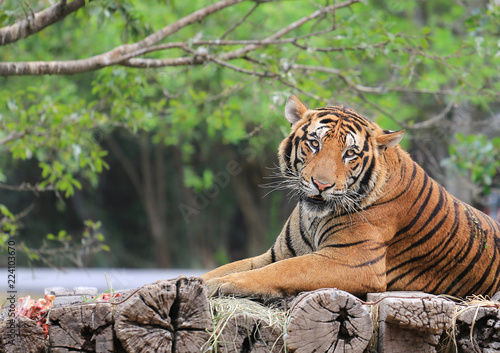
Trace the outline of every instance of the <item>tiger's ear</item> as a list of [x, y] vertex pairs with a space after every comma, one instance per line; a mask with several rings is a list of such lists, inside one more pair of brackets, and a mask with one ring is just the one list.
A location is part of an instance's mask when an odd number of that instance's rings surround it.
[[285, 116], [288, 121], [293, 125], [299, 121], [303, 116], [307, 109], [297, 97], [293, 95], [291, 95], [288, 99], [285, 106]]
[[392, 147], [396, 145], [400, 142], [403, 137], [405, 130], [403, 129], [398, 131], [384, 130], [383, 133], [376, 137], [377, 144], [379, 149], [383, 151], [388, 148]]

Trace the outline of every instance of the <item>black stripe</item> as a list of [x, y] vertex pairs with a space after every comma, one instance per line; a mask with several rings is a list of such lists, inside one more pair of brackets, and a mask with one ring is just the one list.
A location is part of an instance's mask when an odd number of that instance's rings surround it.
[[293, 247], [291, 235], [290, 228], [290, 220], [289, 220], [286, 227], [286, 231], [285, 235], [286, 243], [287, 247], [294, 257], [297, 256], [295, 249]]
[[[494, 289], [492, 288], [498, 288], [497, 285], [498, 281], [500, 277], [500, 266], [497, 265], [497, 269], [495, 273], [494, 280], [484, 293], [484, 294], [488, 294]], [[497, 252], [496, 250], [499, 248], [495, 247], [494, 252], [495, 256]], [[495, 289], [497, 290], [499, 289]], [[493, 264], [493, 261], [492, 262]]]
[[[405, 249], [395, 256], [398, 256], [412, 249], [417, 246], [422, 244], [429, 240], [442, 225], [448, 216], [446, 215], [428, 234], [415, 243], [414, 243], [409, 247]], [[437, 248], [437, 246], [431, 251], [425, 253], [425, 254], [415, 257], [409, 259], [395, 267], [386, 272], [390, 273], [397, 269], [403, 267], [412, 263], [418, 262], [431, 255], [433, 251]], [[396, 277], [388, 283], [388, 287], [393, 285], [397, 281], [407, 275], [415, 269], [413, 267], [404, 273]], [[411, 279], [415, 281], [415, 278]]]
[[474, 294], [478, 293], [478, 291], [484, 283], [489, 275], [494, 262], [495, 262], [496, 256], [496, 252], [495, 252], [492, 259], [487, 268], [484, 272], [481, 278], [477, 281], [475, 286], [472, 287], [469, 291], [469, 293]]
[[298, 170], [297, 166], [301, 161], [298, 157], [298, 153], [300, 142], [301, 141], [300, 137], [296, 136], [294, 139], [293, 144], [295, 148], [294, 159], [293, 164], [293, 168], [296, 170]]
[[[455, 217], [453, 224], [447, 234], [442, 240], [446, 239], [446, 242], [439, 241], [435, 247], [427, 253], [431, 254], [440, 247], [442, 247], [437, 254], [433, 255], [435, 260], [428, 263], [429, 265], [416, 275], [412, 280], [417, 280], [423, 275], [429, 273], [431, 270], [436, 268], [437, 264], [441, 262], [444, 259], [448, 258], [449, 256], [453, 258], [452, 253], [457, 244], [456, 240], [451, 248], [449, 248], [450, 242], [455, 239], [455, 234], [459, 224], [459, 211], [457, 205], [453, 202]], [[445, 267], [443, 266], [439, 269], [441, 270]], [[442, 282], [435, 288], [437, 289]], [[433, 278], [434, 281], [437, 278]], [[443, 254], [443, 253], [444, 251], [447, 251]]]
[[299, 206], [299, 231], [302, 239], [311, 250], [313, 250], [313, 247], [310, 242], [305, 233], [304, 227], [302, 219], [302, 208], [303, 207]]
[[[472, 249], [473, 245], [475, 239], [477, 234], [471, 220], [471, 213], [473, 218], [475, 217], [470, 208], [467, 204], [463, 204], [465, 208], [468, 221], [468, 224], [470, 231], [468, 246], [466, 250], [461, 257], [456, 263], [461, 263], [470, 253]], [[478, 248], [471, 262], [470, 260], [468, 266], [459, 275], [455, 277], [454, 281], [445, 289], [445, 293], [452, 294], [456, 293], [452, 291], [462, 280], [468, 274], [469, 274], [472, 268], [477, 262], [481, 255], [481, 253]]]
[[[397, 199], [403, 195], [409, 190], [411, 183], [415, 177], [417, 169], [415, 165], [415, 163], [413, 163], [413, 173], [410, 179], [410, 182], [406, 182], [404, 186], [402, 187], [403, 191], [402, 191], [397, 195], [391, 199], [380, 203], [374, 203], [371, 207], [382, 205], [388, 203], [390, 203]], [[403, 163], [403, 167], [401, 169], [401, 179], [400, 183], [401, 183], [405, 182], [406, 171], [407, 167]]]
[[[439, 230], [448, 217], [448, 213], [446, 213], [442, 219], [426, 234], [417, 241], [412, 243], [409, 247], [407, 247], [394, 256], [399, 256], [409, 251], [431, 239], [434, 234]], [[436, 205], [431, 214], [424, 224], [418, 230], [414, 232], [415, 235], [421, 233], [429, 223], [433, 221], [436, 216], [438, 216], [443, 207], [444, 193], [443, 187], [439, 186], [439, 199]]]
[[369, 150], [369, 146], [370, 148], [368, 141], [368, 139], [365, 139], [362, 150], [362, 152], [368, 152]]
[[[334, 123], [334, 120], [332, 119], [327, 118], [320, 120], [320, 123], [323, 124], [327, 124]], [[318, 115], [319, 117], [319, 114]]]
[[354, 246], [368, 242], [370, 240], [363, 240], [359, 241], [350, 243], [337, 244], [327, 245], [324, 247], [341, 248], [342, 248]]
[[381, 260], [385, 259], [386, 253], [385, 255], [385, 251], [382, 255], [376, 258], [363, 263], [358, 265], [350, 266], [348, 267], [354, 268], [358, 268], [366, 266], [369, 266], [381, 261]]
[[348, 130], [350, 130], [348, 131], [355, 135], [359, 134], [358, 133], [358, 130], [354, 129], [355, 128], [349, 125], [344, 126], [344, 128]]
[[273, 246], [271, 248], [271, 261], [272, 263], [276, 262], [275, 246], [275, 244], [273, 244]]
[[[420, 207], [413, 219], [404, 227], [397, 232], [396, 233], [393, 238], [394, 239], [407, 232], [415, 225], [420, 218], [423, 211], [426, 207], [429, 200], [432, 194], [433, 188], [433, 186], [431, 182], [426, 198]], [[413, 207], [422, 194], [427, 184], [428, 178], [427, 174], [425, 174], [424, 183], [420, 191], [416, 201], [413, 203], [412, 207]], [[393, 245], [397, 243], [403, 239], [403, 238], [391, 243], [393, 244], [390, 245]]]
[[[329, 111], [323, 111], [321, 112], [316, 114], [317, 119], [318, 118], [321, 118], [328, 115], [331, 115], [331, 112]], [[333, 121], [334, 120], [328, 119], [324, 119], [327, 120]]]
[[289, 137], [288, 139], [288, 143], [285, 148], [284, 154], [284, 158], [286, 162], [288, 170], [289, 169], [291, 169], [291, 156], [293, 145], [292, 141], [292, 137]]
[[[375, 165], [375, 158], [372, 158], [372, 159], [368, 168], [365, 172], [361, 181], [360, 180], [359, 191], [358, 189], [359, 194], [364, 195], [365, 195], [372, 190], [369, 190], [369, 182], [371, 179]], [[363, 161], [363, 170], [365, 166], [365, 161]]]
[[[351, 224], [350, 222], [345, 222], [341, 223], [335, 224], [329, 227], [323, 232], [322, 232], [317, 244], [318, 244], [318, 246], [322, 243], [324, 238], [326, 235], [330, 235], [348, 227], [352, 225]], [[330, 234], [329, 234], [333, 229], [339, 227], [341, 227], [344, 226], [344, 228], [341, 228], [334, 231]]]

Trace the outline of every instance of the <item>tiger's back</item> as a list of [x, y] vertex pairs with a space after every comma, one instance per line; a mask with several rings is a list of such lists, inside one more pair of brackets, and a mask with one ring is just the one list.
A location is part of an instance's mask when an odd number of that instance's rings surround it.
[[[458, 200], [447, 192], [443, 187], [433, 180], [414, 162], [406, 155], [400, 159], [399, 169], [392, 172], [400, 174], [394, 185], [387, 185], [395, 189], [397, 194], [388, 201], [401, 220], [394, 235], [387, 242], [387, 290], [418, 290], [438, 294], [448, 294], [462, 297], [473, 294], [491, 295], [499, 290], [500, 253], [500, 224], [476, 209]], [[383, 201], [371, 206], [374, 211], [384, 206]], [[401, 157], [402, 151], [397, 148], [396, 154]]]

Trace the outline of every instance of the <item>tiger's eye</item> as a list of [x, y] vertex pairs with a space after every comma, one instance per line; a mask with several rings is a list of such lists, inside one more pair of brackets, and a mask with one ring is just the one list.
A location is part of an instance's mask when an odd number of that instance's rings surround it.
[[312, 146], [315, 148], [318, 148], [319, 146], [319, 142], [316, 140], [311, 140], [309, 141], [311, 145]]
[[354, 150], [347, 150], [345, 154], [345, 156], [350, 157], [354, 156], [355, 154]]

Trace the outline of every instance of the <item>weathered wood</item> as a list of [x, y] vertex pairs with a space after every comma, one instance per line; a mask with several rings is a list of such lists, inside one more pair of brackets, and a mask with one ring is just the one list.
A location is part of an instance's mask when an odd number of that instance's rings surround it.
[[45, 346], [45, 338], [42, 326], [37, 325], [36, 321], [23, 317], [16, 317], [14, 318], [7, 318], [0, 323], [0, 352], [11, 353], [37, 353], [42, 352]]
[[115, 351], [113, 340], [113, 325], [112, 305], [108, 303], [94, 303], [96, 304], [75, 305], [55, 308], [50, 310], [49, 317], [50, 321], [49, 334], [49, 338], [50, 352], [57, 353], [67, 353], [76, 351], [80, 351], [100, 353], [110, 353]]
[[368, 311], [355, 296], [343, 291], [332, 289], [326, 289], [301, 294], [293, 303], [288, 326], [286, 343], [291, 352], [341, 352], [361, 353], [368, 345], [373, 333], [373, 323]]
[[118, 306], [115, 318], [115, 333], [126, 352], [198, 352], [211, 335], [207, 332], [212, 325], [206, 288], [198, 278], [191, 278], [181, 277], [175, 280], [161, 281], [142, 287], [134, 296]]
[[487, 353], [500, 352], [500, 309], [494, 306], [481, 306], [477, 305], [461, 310], [456, 320], [456, 339], [458, 352], [478, 352]]
[[378, 334], [378, 353], [392, 353], [408, 351], [419, 353], [430, 352], [437, 352], [439, 342], [444, 331], [451, 327], [455, 310], [455, 303], [423, 292], [387, 292], [383, 293], [372, 293], [367, 296], [367, 301], [377, 302], [379, 327]]
[[283, 332], [278, 326], [270, 324], [266, 319], [253, 315], [243, 313], [239, 313], [229, 318], [218, 338], [218, 352], [227, 353], [237, 353], [241, 352], [250, 353], [262, 353], [273, 352], [278, 353], [284, 351]]

